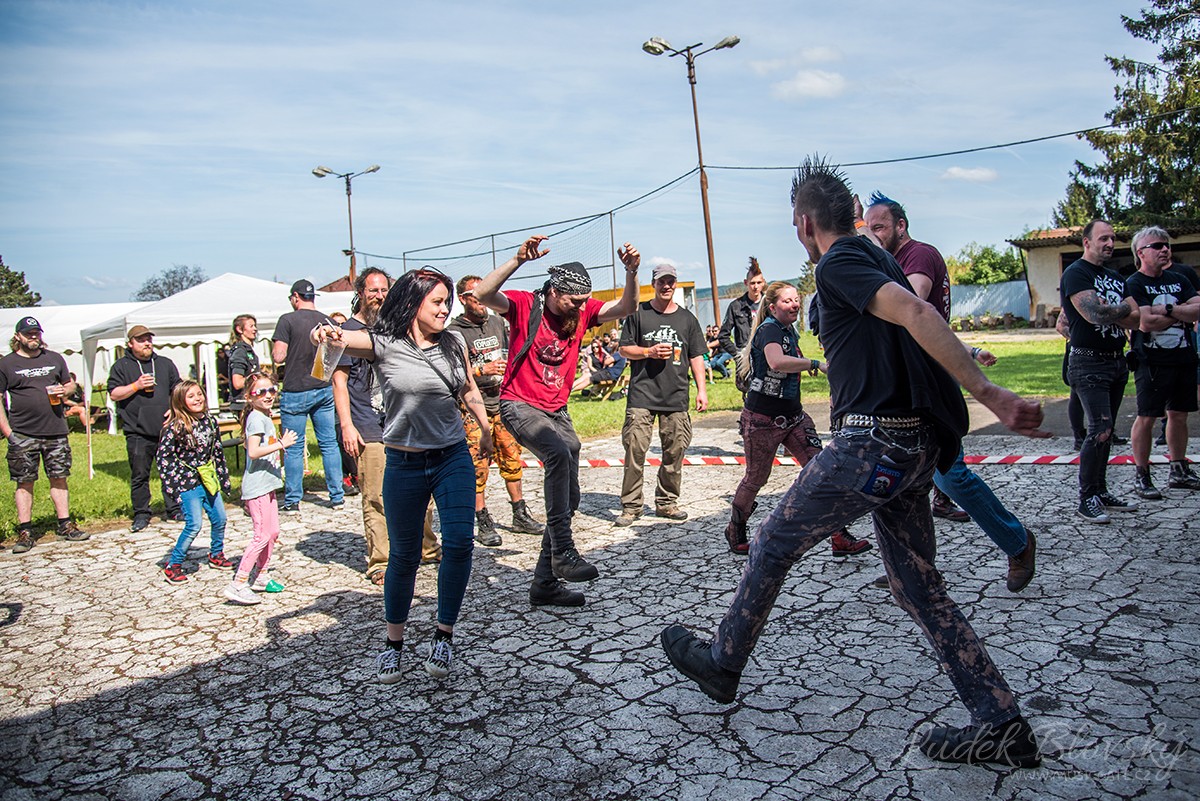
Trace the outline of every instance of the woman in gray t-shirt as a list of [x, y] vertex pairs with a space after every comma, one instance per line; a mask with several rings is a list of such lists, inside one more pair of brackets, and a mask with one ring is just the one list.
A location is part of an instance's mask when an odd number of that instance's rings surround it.
[[373, 330], [347, 331], [323, 324], [312, 331], [312, 341], [341, 340], [346, 344], [346, 355], [371, 361], [377, 384], [381, 387], [385, 406], [384, 441], [387, 451], [382, 496], [389, 537], [389, 559], [384, 581], [384, 599], [387, 628], [386, 648], [377, 658], [377, 676], [383, 684], [401, 680], [399, 660], [420, 558], [424, 509], [432, 498], [437, 505], [441, 526], [443, 554], [438, 576], [438, 623], [424, 668], [437, 679], [448, 675], [452, 660], [452, 635], [470, 575], [474, 534], [475, 474], [458, 405], [460, 400], [475, 417], [482, 432], [481, 449], [491, 455], [491, 432], [482, 398], [466, 365], [466, 349], [461, 337], [444, 329], [454, 303], [451, 279], [430, 267], [403, 274], [390, 289]]

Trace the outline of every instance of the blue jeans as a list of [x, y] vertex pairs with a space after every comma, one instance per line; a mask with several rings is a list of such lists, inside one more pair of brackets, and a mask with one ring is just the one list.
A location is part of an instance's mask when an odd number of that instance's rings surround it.
[[182, 493], [178, 499], [184, 516], [184, 526], [169, 559], [169, 564], [182, 564], [186, 557], [189, 547], [202, 528], [203, 522], [202, 514], [206, 514], [211, 524], [211, 537], [210, 554], [215, 556], [222, 553], [227, 518], [221, 494], [210, 496], [201, 484]]
[[1079, 478], [1081, 499], [1108, 492], [1106, 477], [1114, 424], [1128, 379], [1128, 368], [1124, 358], [1085, 356], [1073, 350], [1070, 356], [1068, 371], [1071, 386], [1078, 395], [1087, 417], [1087, 434], [1080, 452], [1079, 461], [1080, 465]]
[[732, 354], [722, 351], [711, 357], [710, 364], [713, 370], [720, 373], [722, 377], [729, 378], [729, 368], [725, 365], [733, 359]]
[[283, 392], [280, 399], [280, 416], [282, 428], [296, 432], [297, 441], [285, 451], [284, 459], [285, 479], [284, 504], [289, 505], [297, 503], [303, 498], [303, 474], [307, 418], [311, 417], [320, 452], [330, 502], [335, 504], [343, 502], [344, 491], [340, 451], [337, 440], [337, 428], [332, 386], [300, 392]]
[[808, 551], [846, 525], [871, 513], [878, 543], [895, 600], [919, 625], [975, 723], [1003, 724], [1020, 714], [1013, 694], [960, 609], [947, 593], [943, 578], [934, 565], [936, 544], [929, 498], [930, 483], [939, 451], [930, 431], [924, 428], [902, 434], [874, 429], [844, 428], [803, 470], [756, 533], [751, 544], [749, 558], [731, 604], [719, 626], [710, 651], [718, 664], [729, 670], [742, 672], [765, 624], [791, 566]]
[[573, 515], [580, 503], [579, 460], [581, 445], [566, 407], [552, 413], [522, 402], [505, 400], [500, 402], [500, 413], [503, 424], [519, 443], [533, 453], [544, 465], [544, 499], [547, 521], [538, 562], [534, 570], [535, 581], [546, 583], [555, 581], [552, 566], [552, 555], [575, 547], [571, 525]]
[[471, 571], [475, 514], [475, 469], [465, 437], [461, 442], [443, 449], [414, 452], [387, 449], [382, 492], [389, 544], [388, 562], [384, 585], [385, 618], [388, 623], [401, 624], [407, 621], [413, 598], [416, 574], [420, 563], [425, 511], [431, 497], [436, 504], [441, 527], [442, 557], [438, 572], [437, 622], [452, 627], [457, 621]]
[[970, 515], [973, 521], [1011, 558], [1023, 553], [1027, 543], [1025, 527], [1003, 504], [994, 494], [988, 485], [966, 466], [961, 448], [957, 460], [946, 473], [935, 472], [933, 478], [934, 484]]

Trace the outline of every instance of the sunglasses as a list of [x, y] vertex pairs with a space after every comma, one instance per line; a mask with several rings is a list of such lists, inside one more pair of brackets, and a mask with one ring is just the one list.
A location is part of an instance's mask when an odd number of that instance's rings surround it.
[[274, 386], [270, 386], [266, 387], [263, 387], [256, 389], [250, 393], [250, 396], [254, 398], [260, 398], [269, 395], [273, 396], [277, 394], [279, 390]]
[[1166, 242], [1154, 242], [1156, 243], [1151, 243], [1138, 248], [1139, 252], [1146, 249], [1151, 249], [1157, 251], [1165, 249], [1170, 249], [1171, 245]]

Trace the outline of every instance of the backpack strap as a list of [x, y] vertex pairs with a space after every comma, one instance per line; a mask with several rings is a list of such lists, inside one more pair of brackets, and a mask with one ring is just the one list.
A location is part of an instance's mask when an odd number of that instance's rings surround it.
[[533, 303], [530, 314], [525, 340], [520, 350], [510, 361], [510, 369], [515, 373], [531, 348], [536, 334], [540, 326], [544, 311], [544, 298], [545, 288], [533, 292]]

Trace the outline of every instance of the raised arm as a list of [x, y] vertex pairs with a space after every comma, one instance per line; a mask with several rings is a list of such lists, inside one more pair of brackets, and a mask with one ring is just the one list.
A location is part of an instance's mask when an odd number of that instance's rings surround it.
[[639, 298], [639, 287], [637, 273], [640, 263], [640, 254], [630, 243], [626, 242], [623, 248], [618, 248], [618, 256], [624, 265], [626, 272], [626, 283], [620, 299], [604, 303], [599, 312], [597, 322], [601, 324], [628, 316], [636, 310]]
[[494, 311], [502, 315], [508, 312], [509, 304], [507, 297], [500, 291], [505, 282], [511, 277], [518, 267], [528, 261], [539, 259], [550, 252], [549, 248], [539, 249], [541, 243], [549, 237], [542, 235], [533, 235], [518, 248], [516, 255], [483, 277], [475, 287], [474, 292], [476, 299]]

